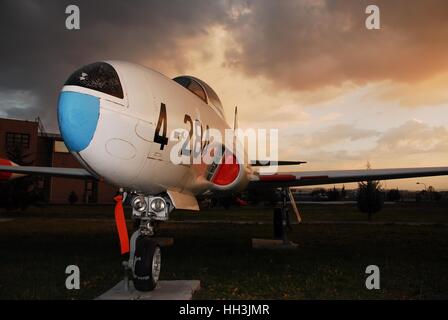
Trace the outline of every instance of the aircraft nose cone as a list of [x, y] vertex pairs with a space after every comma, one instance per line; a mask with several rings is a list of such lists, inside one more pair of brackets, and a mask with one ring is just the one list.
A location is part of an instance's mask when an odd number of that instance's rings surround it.
[[89, 145], [92, 140], [98, 123], [100, 106], [99, 98], [86, 94], [75, 92], [62, 92], [59, 97], [58, 106], [58, 119], [60, 131], [66, 145], [70, 151], [78, 152], [84, 150]]

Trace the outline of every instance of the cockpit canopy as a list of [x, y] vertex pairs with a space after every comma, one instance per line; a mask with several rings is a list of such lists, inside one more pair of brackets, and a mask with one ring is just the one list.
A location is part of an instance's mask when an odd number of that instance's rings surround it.
[[180, 76], [173, 79], [173, 80], [187, 89], [193, 93], [214, 109], [215, 109], [220, 116], [224, 119], [224, 112], [223, 107], [220, 100], [215, 92], [211, 87], [201, 80], [191, 76]]
[[115, 69], [109, 64], [105, 62], [98, 62], [84, 66], [73, 73], [64, 84], [67, 85], [74, 85], [102, 92], [113, 96], [122, 99], [124, 98], [123, 89], [118, 75]]

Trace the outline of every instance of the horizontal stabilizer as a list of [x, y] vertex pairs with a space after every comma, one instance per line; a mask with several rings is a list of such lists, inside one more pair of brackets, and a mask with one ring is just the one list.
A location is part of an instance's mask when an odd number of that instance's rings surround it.
[[298, 165], [308, 163], [305, 161], [278, 161], [260, 160], [254, 160], [256, 161], [252, 161], [251, 164], [253, 166], [281, 166]]

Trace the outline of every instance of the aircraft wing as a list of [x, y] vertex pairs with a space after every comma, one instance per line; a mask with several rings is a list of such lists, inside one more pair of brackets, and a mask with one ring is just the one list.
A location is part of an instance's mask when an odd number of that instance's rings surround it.
[[385, 169], [346, 170], [322, 171], [308, 171], [286, 172], [277, 173], [273, 174], [256, 172], [251, 178], [249, 186], [250, 188], [270, 185], [276, 187], [310, 186], [315, 185], [334, 184], [341, 183], [358, 182], [372, 180], [383, 180], [409, 178], [448, 175], [448, 167], [423, 167], [421, 168], [407, 168]]
[[81, 168], [73, 168], [51, 167], [24, 166], [8, 165], [0, 165], [0, 172], [23, 175], [29, 174], [42, 175], [46, 175], [59, 177], [82, 178], [96, 178], [86, 170]]

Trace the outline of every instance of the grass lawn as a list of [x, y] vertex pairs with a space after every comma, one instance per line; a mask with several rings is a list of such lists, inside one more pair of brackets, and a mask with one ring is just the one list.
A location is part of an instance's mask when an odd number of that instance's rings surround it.
[[[394, 222], [392, 221], [413, 222], [448, 223], [448, 202], [435, 202], [431, 203], [427, 202], [417, 203], [407, 203], [385, 204], [383, 210], [375, 215], [373, 219], [375, 221]], [[66, 218], [68, 219], [79, 218], [101, 219], [113, 217], [113, 205], [76, 205], [72, 206], [62, 205], [52, 205], [45, 207], [31, 207], [23, 212], [18, 211], [10, 214], [0, 211], [0, 218], [19, 217]], [[261, 206], [246, 206], [248, 207], [233, 208], [226, 210], [222, 208], [204, 209], [198, 213], [180, 210], [176, 210], [171, 214], [170, 219], [175, 221], [190, 220], [238, 221], [251, 221], [272, 222], [272, 208]], [[355, 204], [340, 204], [336, 205], [299, 203], [299, 209], [304, 222], [315, 221], [366, 221], [366, 215], [359, 212]], [[130, 217], [130, 208], [127, 208], [126, 212]]]
[[[448, 298], [448, 227], [443, 225], [421, 226], [379, 225], [345, 225], [327, 224], [295, 226], [289, 237], [300, 245], [295, 251], [271, 251], [250, 249], [250, 241], [252, 237], [269, 238], [272, 232], [270, 224], [258, 225], [165, 223], [160, 230], [160, 236], [174, 236], [175, 246], [163, 249], [162, 279], [201, 279], [202, 289], [196, 294], [195, 299], [355, 299], [363, 298], [384, 299], [411, 299]], [[26, 211], [11, 221], [0, 222], [0, 299], [89, 299], [94, 298], [117, 283], [122, 277], [121, 261], [111, 207], [69, 207], [56, 206]], [[378, 221], [407, 221], [448, 222], [446, 204], [403, 205], [386, 206], [386, 209], [374, 218]], [[231, 212], [215, 209], [195, 214], [178, 212], [173, 215], [174, 220], [184, 219], [237, 220], [271, 220], [271, 210], [262, 208], [238, 208]], [[352, 205], [302, 205], [303, 220], [366, 220]], [[71, 264], [79, 265], [81, 272], [81, 289], [72, 291], [65, 290], [65, 267]], [[369, 291], [365, 287], [365, 267], [371, 264], [379, 265], [381, 272], [381, 289]]]

